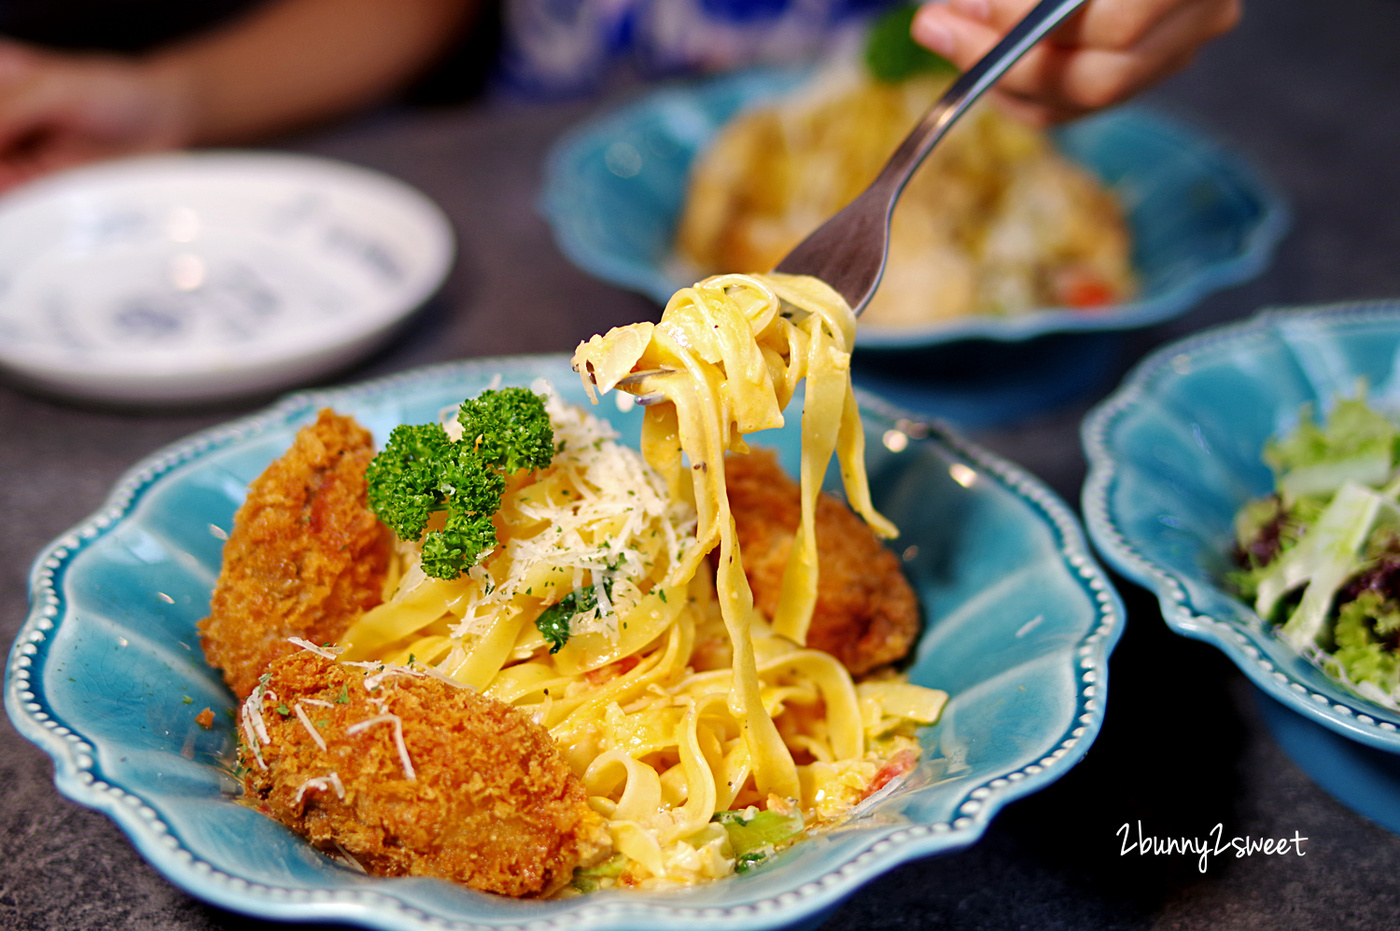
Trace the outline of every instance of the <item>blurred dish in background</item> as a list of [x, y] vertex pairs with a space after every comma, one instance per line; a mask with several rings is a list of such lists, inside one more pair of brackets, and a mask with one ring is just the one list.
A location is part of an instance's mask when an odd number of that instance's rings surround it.
[[[1289, 222], [1282, 199], [1239, 157], [1188, 128], [1143, 110], [1124, 108], [1077, 121], [1052, 133], [1059, 151], [1098, 178], [1126, 210], [1137, 290], [1132, 300], [1104, 305], [1092, 313], [1055, 307], [1015, 316], [978, 315], [908, 327], [883, 327], [863, 319], [858, 344], [866, 350], [920, 351], [970, 339], [1016, 342], [1065, 331], [1117, 331], [1154, 324], [1184, 312], [1209, 292], [1253, 277], [1265, 267]], [[691, 164], [735, 114], [799, 87], [810, 78], [806, 70], [749, 71], [697, 83], [665, 86], [618, 110], [593, 118], [559, 141], [547, 162], [542, 207], [563, 252], [577, 265], [601, 279], [648, 294], [660, 302], [695, 280], [676, 259], [673, 245], [683, 209]]]
[[[894, 212], [888, 261], [881, 286], [862, 316], [862, 327], [897, 330], [982, 314], [1010, 317], [1053, 306], [1089, 312], [1130, 299], [1135, 290], [1129, 230], [1118, 198], [1091, 173], [1058, 153], [1049, 136], [980, 103], [952, 127], [911, 180]], [[889, 157], [953, 80], [953, 72], [917, 74], [897, 81], [876, 80], [861, 67], [845, 61], [778, 99], [745, 110], [726, 123], [695, 160], [677, 232], [676, 251], [696, 279], [725, 271], [758, 271], [772, 268], [811, 231], [856, 197], [877, 176]]]
[[[1156, 594], [1170, 629], [1219, 647], [1261, 691], [1260, 710], [1284, 750], [1323, 787], [1359, 812], [1400, 833], [1400, 710], [1367, 700], [1312, 661], [1234, 592], [1235, 516], [1246, 503], [1272, 491], [1275, 477], [1261, 455], [1270, 439], [1290, 432], [1306, 403], [1319, 413], [1332, 409], [1336, 397], [1354, 396], [1358, 379], [1366, 380], [1373, 405], [1393, 411], [1400, 402], [1400, 301], [1270, 311], [1242, 324], [1215, 328], [1162, 348], [1141, 362], [1123, 385], [1088, 416], [1081, 431], [1090, 469], [1081, 503], [1091, 538], [1109, 564]], [[1179, 670], [1178, 680], [1190, 681], [1189, 670]]]
[[146, 156], [77, 169], [30, 184], [0, 200], [0, 366], [21, 381], [64, 396], [124, 404], [185, 405], [266, 393], [324, 376], [377, 347], [440, 286], [452, 263], [456, 239], [441, 209], [416, 189], [376, 171], [303, 155], [241, 152]]

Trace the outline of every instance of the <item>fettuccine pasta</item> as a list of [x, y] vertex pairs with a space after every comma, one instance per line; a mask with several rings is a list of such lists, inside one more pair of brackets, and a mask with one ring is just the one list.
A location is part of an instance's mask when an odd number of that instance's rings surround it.
[[[640, 453], [620, 443], [606, 422], [563, 402], [542, 382], [557, 450], [549, 467], [510, 477], [497, 517], [499, 545], [460, 577], [445, 581], [423, 573], [414, 544], [399, 544], [383, 603], [362, 615], [337, 645], [339, 661], [405, 666], [448, 678], [523, 711], [547, 729], [604, 819], [615, 855], [598, 880], [645, 886], [683, 885], [724, 876], [749, 862], [716, 813], [776, 811], [808, 831], [839, 819], [891, 775], [916, 759], [915, 727], [937, 720], [945, 695], [889, 676], [858, 684], [835, 656], [803, 646], [816, 597], [815, 504], [829, 460], [836, 454], [850, 505], [882, 536], [896, 530], [871, 504], [863, 462], [863, 436], [848, 373], [855, 319], [841, 298], [815, 278], [734, 275], [708, 279], [674, 296], [659, 322], [615, 329], [580, 346], [574, 360], [590, 392], [621, 387], [647, 397]], [[801, 476], [803, 521], [789, 562], [779, 610], [771, 622], [754, 608], [725, 491], [724, 455], [746, 453], [745, 435], [783, 424], [785, 408], [804, 381]], [[568, 597], [585, 606], [569, 620], [567, 642], [552, 644], [541, 631], [541, 616]], [[637, 370], [660, 373], [623, 382]]]

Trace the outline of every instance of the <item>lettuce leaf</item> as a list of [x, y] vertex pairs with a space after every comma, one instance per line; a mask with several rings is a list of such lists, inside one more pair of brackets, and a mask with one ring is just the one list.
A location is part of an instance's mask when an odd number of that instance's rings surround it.
[[1385, 694], [1393, 696], [1400, 685], [1400, 656], [1393, 648], [1396, 632], [1400, 630], [1400, 604], [1385, 598], [1378, 592], [1367, 591], [1341, 606], [1334, 627], [1335, 649], [1329, 659], [1329, 665], [1334, 662], [1342, 678], [1354, 684], [1369, 683]]
[[1333, 494], [1346, 482], [1372, 486], [1383, 485], [1391, 475], [1400, 438], [1400, 429], [1385, 416], [1371, 409], [1361, 397], [1338, 400], [1323, 425], [1314, 421], [1310, 407], [1304, 407], [1297, 428], [1285, 437], [1271, 441], [1266, 446], [1263, 459], [1274, 469], [1280, 494], [1286, 506], [1303, 497]]
[[1299, 649], [1315, 644], [1326, 630], [1328, 617], [1337, 592], [1346, 581], [1364, 567], [1366, 543], [1385, 502], [1381, 495], [1371, 489], [1349, 482], [1342, 486], [1317, 521], [1294, 547], [1273, 562], [1259, 582], [1256, 608], [1262, 617], [1270, 617], [1283, 596], [1298, 585], [1306, 585], [1302, 599], [1282, 627], [1282, 635]]
[[1267, 443], [1263, 458], [1275, 473], [1275, 494], [1249, 503], [1235, 516], [1235, 539], [1237, 570], [1228, 579], [1241, 596], [1251, 601], [1260, 616], [1276, 624], [1283, 639], [1364, 696], [1394, 706], [1400, 696], [1400, 476], [1400, 424], [1368, 405], [1361, 390], [1355, 398], [1337, 400], [1325, 422], [1316, 421], [1310, 408], [1304, 407], [1295, 431]]

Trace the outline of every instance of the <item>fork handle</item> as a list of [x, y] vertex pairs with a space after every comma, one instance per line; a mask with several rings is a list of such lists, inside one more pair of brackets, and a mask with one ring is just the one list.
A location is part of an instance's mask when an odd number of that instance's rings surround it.
[[870, 187], [879, 190], [890, 199], [890, 208], [914, 172], [953, 123], [1030, 48], [1083, 4], [1086, 0], [1041, 0], [993, 49], [954, 82], [897, 149]]

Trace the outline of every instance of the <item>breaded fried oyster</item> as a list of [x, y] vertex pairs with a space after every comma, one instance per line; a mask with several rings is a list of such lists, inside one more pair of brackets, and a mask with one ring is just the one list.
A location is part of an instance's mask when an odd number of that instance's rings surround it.
[[274, 662], [242, 707], [240, 752], [246, 800], [328, 852], [349, 854], [371, 874], [439, 877], [484, 891], [519, 897], [548, 895], [569, 882], [576, 867], [591, 865], [607, 852], [608, 836], [602, 818], [589, 807], [582, 784], [567, 766], [550, 734], [519, 710], [443, 679], [401, 667], [336, 662], [331, 652], [306, 644]]
[[323, 409], [315, 422], [299, 430], [292, 446], [252, 483], [223, 550], [223, 568], [213, 593], [210, 616], [199, 624], [205, 656], [240, 698], [247, 696], [271, 660], [292, 650], [285, 638], [296, 635], [318, 644], [334, 642], [362, 612], [380, 602], [389, 559], [389, 533], [367, 508], [365, 469], [375, 453], [372, 436], [352, 419]]
[[[897, 556], [882, 545], [869, 526], [840, 501], [822, 493], [816, 508], [816, 535], [820, 568], [817, 599], [807, 638], [807, 645], [834, 654], [856, 676], [904, 658], [918, 636], [920, 624], [918, 600], [902, 571]], [[784, 472], [772, 450], [755, 449], [748, 455], [730, 455], [725, 461], [728, 498], [735, 523], [744, 566], [758, 609], [771, 619], [781, 596], [783, 574], [800, 519], [800, 485]]]

